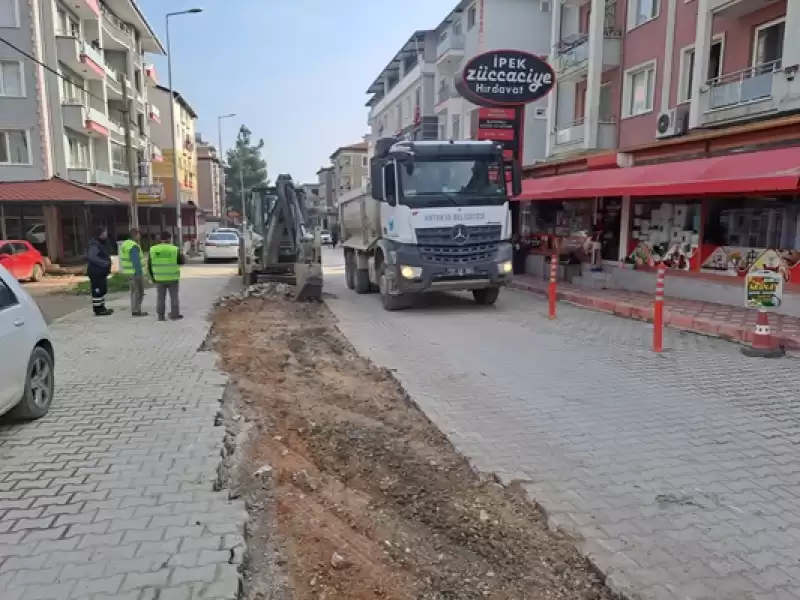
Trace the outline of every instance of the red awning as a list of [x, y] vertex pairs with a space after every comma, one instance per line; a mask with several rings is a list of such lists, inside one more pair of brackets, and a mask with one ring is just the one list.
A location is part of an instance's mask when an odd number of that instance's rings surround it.
[[523, 193], [514, 200], [573, 199], [616, 196], [697, 196], [739, 194], [760, 194], [797, 192], [800, 185], [800, 147], [737, 154], [719, 157], [626, 168], [618, 168], [523, 180]]

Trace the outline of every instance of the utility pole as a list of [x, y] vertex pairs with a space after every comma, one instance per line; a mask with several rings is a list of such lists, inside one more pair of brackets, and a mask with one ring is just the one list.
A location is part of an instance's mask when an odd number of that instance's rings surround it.
[[127, 75], [123, 74], [121, 83], [122, 87], [124, 110], [124, 129], [125, 137], [126, 159], [128, 170], [128, 184], [131, 198], [130, 211], [130, 228], [138, 228], [138, 212], [137, 195], [138, 189], [135, 181], [136, 157], [132, 142], [131, 122], [134, 114], [133, 107], [133, 100], [129, 96]]

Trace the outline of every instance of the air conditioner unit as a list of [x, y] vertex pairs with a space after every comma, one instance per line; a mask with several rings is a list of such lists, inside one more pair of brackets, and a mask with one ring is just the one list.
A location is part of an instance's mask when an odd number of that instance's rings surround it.
[[689, 111], [687, 106], [682, 106], [660, 113], [657, 122], [656, 139], [662, 139], [684, 135], [688, 130], [688, 123]]

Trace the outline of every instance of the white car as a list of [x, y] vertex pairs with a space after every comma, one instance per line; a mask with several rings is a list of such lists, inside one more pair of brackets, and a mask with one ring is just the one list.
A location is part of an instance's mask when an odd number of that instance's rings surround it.
[[320, 240], [321, 244], [328, 245], [332, 244], [333, 241], [331, 232], [327, 230], [322, 230], [320, 233]]
[[36, 302], [4, 267], [0, 266], [0, 415], [10, 411], [12, 417], [20, 419], [37, 419], [47, 414], [54, 396], [54, 352], [46, 320]]
[[206, 237], [203, 250], [204, 262], [208, 263], [214, 261], [233, 261], [239, 259], [240, 238], [237, 232], [229, 230], [225, 231], [215, 230]]

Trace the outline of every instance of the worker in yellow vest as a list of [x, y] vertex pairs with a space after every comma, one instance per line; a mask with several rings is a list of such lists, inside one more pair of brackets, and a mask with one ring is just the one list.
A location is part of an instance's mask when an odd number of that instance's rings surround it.
[[182, 319], [179, 309], [179, 293], [180, 265], [184, 264], [185, 260], [178, 247], [173, 244], [170, 232], [162, 232], [161, 237], [161, 242], [150, 248], [148, 267], [150, 276], [156, 285], [157, 293], [156, 311], [159, 321], [165, 321], [166, 307], [166, 296], [169, 292], [170, 300], [170, 320]]
[[147, 316], [148, 313], [142, 311], [142, 303], [144, 295], [144, 280], [143, 257], [140, 245], [141, 237], [140, 231], [136, 228], [132, 228], [130, 232], [130, 237], [121, 244], [120, 251], [120, 265], [122, 274], [129, 278], [131, 307], [131, 314], [135, 317], [140, 317]]

